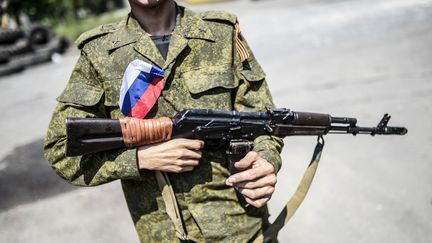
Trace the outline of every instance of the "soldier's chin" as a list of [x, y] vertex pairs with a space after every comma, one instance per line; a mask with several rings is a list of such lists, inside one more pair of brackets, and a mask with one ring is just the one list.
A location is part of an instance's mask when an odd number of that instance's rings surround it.
[[157, 7], [163, 3], [169, 1], [173, 1], [171, 0], [129, 0], [129, 2], [132, 6], [133, 3], [133, 5], [142, 7], [149, 8]]

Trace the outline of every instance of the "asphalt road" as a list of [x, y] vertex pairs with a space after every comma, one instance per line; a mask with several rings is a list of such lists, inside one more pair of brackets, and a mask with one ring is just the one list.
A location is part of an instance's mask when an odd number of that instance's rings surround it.
[[[408, 126], [409, 132], [405, 137], [381, 137], [332, 135], [326, 137], [326, 145], [315, 181], [303, 205], [279, 235], [280, 242], [409, 242], [427, 243], [432, 241], [432, 157], [430, 153], [432, 142], [432, 109], [432, 0], [360, 0], [354, 1], [294, 0], [240, 1], [191, 7], [197, 10], [212, 9], [228, 10], [238, 15], [243, 32], [267, 74], [270, 87], [277, 105], [300, 111], [311, 111], [358, 118], [359, 125], [375, 125], [386, 111], [392, 115], [391, 124]], [[47, 125], [56, 102], [55, 98], [63, 89], [79, 53], [73, 50], [58, 63], [41, 65], [18, 74], [0, 79], [0, 109], [2, 113], [0, 124], [0, 242], [138, 242], [118, 181], [93, 188], [79, 188], [71, 186], [57, 177], [43, 158], [42, 145]], [[286, 144], [283, 153], [284, 165], [279, 173], [277, 189], [270, 203], [273, 220], [294, 191], [311, 155], [316, 138], [308, 137], [291, 137], [285, 139]]]

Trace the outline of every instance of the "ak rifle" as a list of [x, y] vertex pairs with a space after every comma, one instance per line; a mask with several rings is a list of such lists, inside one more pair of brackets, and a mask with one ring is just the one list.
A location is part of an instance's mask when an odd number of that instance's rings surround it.
[[375, 135], [405, 135], [408, 130], [404, 127], [387, 126], [391, 116], [386, 113], [376, 127], [365, 127], [357, 126], [357, 119], [348, 117], [336, 117], [326, 114], [293, 111], [284, 108], [280, 109], [269, 109], [265, 112], [248, 112], [206, 109], [186, 109], [176, 114], [173, 118], [163, 117], [152, 119], [142, 119], [125, 117], [120, 119], [88, 118], [66, 118], [67, 136], [66, 156], [77, 156], [126, 147], [132, 148], [148, 144], [156, 143], [176, 138], [200, 139], [206, 141], [206, 145], [222, 148], [226, 148], [228, 153], [235, 153], [239, 149], [242, 155], [252, 149], [252, 141], [256, 138], [263, 135], [269, 135], [283, 138], [287, 136], [322, 136], [328, 134], [349, 134], [356, 135], [360, 134]]

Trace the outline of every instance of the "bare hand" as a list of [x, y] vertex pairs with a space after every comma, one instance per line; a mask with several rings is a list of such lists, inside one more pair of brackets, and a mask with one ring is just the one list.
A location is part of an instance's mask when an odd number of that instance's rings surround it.
[[251, 151], [242, 159], [233, 165], [238, 169], [242, 171], [233, 175], [231, 175], [226, 181], [226, 185], [233, 186], [245, 197], [246, 202], [255, 207], [259, 208], [265, 205], [271, 197], [274, 191], [277, 180], [273, 165], [262, 158], [258, 153]]
[[140, 169], [157, 170], [167, 172], [180, 173], [188, 171], [192, 171], [196, 164], [197, 166], [202, 155], [200, 150], [204, 147], [204, 141], [199, 140], [184, 139], [180, 138], [157, 144], [142, 146], [138, 148], [137, 154], [139, 167]]

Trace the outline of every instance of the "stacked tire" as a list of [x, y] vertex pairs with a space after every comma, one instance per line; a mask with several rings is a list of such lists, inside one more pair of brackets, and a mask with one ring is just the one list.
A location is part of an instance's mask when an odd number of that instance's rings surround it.
[[55, 36], [54, 32], [48, 27], [41, 25], [34, 25], [26, 32], [16, 29], [0, 29], [0, 76], [3, 76], [24, 70], [26, 67], [45, 62], [49, 62], [56, 53], [63, 54], [69, 46], [69, 42], [64, 38]]

